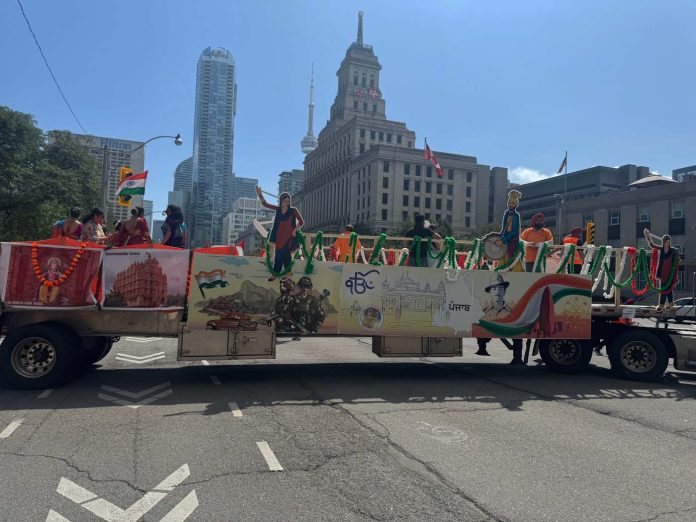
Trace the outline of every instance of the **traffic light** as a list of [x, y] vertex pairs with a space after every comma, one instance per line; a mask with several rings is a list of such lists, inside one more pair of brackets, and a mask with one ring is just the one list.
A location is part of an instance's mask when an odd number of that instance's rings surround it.
[[[119, 184], [126, 178], [133, 175], [133, 171], [130, 167], [126, 167], [122, 166], [119, 170]], [[119, 195], [117, 199], [118, 206], [122, 206], [129, 207], [131, 204], [131, 195], [124, 195], [126, 196]]]
[[586, 224], [586, 236], [585, 243], [588, 244], [594, 244], [595, 236], [595, 225], [593, 222], [589, 221]]

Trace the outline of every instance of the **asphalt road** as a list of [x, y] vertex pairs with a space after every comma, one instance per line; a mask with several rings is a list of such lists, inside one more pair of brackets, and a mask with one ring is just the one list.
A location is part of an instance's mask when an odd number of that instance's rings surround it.
[[696, 382], [689, 376], [671, 374], [659, 385], [621, 381], [610, 376], [606, 357], [594, 357], [592, 370], [580, 376], [559, 376], [533, 361], [527, 367], [509, 366], [510, 352], [496, 341], [490, 345], [491, 357], [474, 356], [474, 343], [467, 340], [463, 359], [377, 359], [367, 339], [317, 339], [279, 343], [277, 361], [179, 363], [175, 361], [176, 340], [128, 338], [118, 343], [103, 362], [66, 387], [43, 392], [0, 390], [0, 521], [81, 521], [370, 520], [679, 521], [696, 519]]

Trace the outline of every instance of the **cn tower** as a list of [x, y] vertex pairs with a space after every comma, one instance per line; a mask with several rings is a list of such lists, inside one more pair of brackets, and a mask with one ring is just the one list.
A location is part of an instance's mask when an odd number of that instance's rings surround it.
[[301, 149], [304, 154], [308, 154], [317, 148], [318, 144], [318, 140], [313, 133], [313, 117], [314, 109], [313, 94], [314, 90], [313, 77], [313, 63], [310, 84], [309, 110], [308, 119], [308, 128], [306, 136], [301, 141]]

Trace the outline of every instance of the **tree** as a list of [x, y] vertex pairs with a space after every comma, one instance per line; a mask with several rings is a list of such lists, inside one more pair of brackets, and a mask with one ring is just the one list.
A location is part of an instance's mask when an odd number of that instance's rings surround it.
[[413, 220], [410, 216], [405, 220], [401, 221], [394, 229], [393, 236], [400, 237], [404, 237], [405, 233], [411, 229], [415, 225]]
[[0, 207], [0, 240], [26, 240], [46, 238], [49, 234], [52, 223], [67, 216], [70, 207], [80, 207], [86, 213], [100, 201], [100, 182], [98, 165], [76, 138], [67, 131], [52, 132], [48, 143], [44, 134], [36, 125], [32, 116], [0, 106]]
[[441, 223], [436, 223], [437, 233], [444, 238], [447, 237], [453, 237], [453, 231], [451, 226], [449, 222], [444, 219]]
[[496, 223], [489, 223], [480, 227], [474, 231], [466, 234], [464, 239], [472, 240], [477, 238], [481, 238], [491, 232], [500, 232], [500, 224]]

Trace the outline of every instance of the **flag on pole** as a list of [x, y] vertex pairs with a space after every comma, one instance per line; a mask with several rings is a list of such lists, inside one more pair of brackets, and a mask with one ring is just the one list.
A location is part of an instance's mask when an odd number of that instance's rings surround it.
[[[129, 167], [125, 166], [121, 166], [119, 169], [119, 184], [123, 182], [127, 178], [133, 176], [134, 174], [133, 170]], [[121, 195], [116, 198], [117, 204], [120, 206], [129, 207], [131, 203], [131, 196], [127, 195]]]
[[557, 172], [557, 175], [561, 173], [567, 166], [567, 152]]
[[141, 173], [129, 176], [119, 183], [116, 193], [117, 197], [140, 195], [144, 195], [147, 175], [149, 171], [145, 171]]
[[438, 175], [438, 177], [443, 177], [443, 170], [438, 161], [436, 157], [432, 152], [426, 141], [425, 144], [425, 159], [431, 161], [434, 165]]

